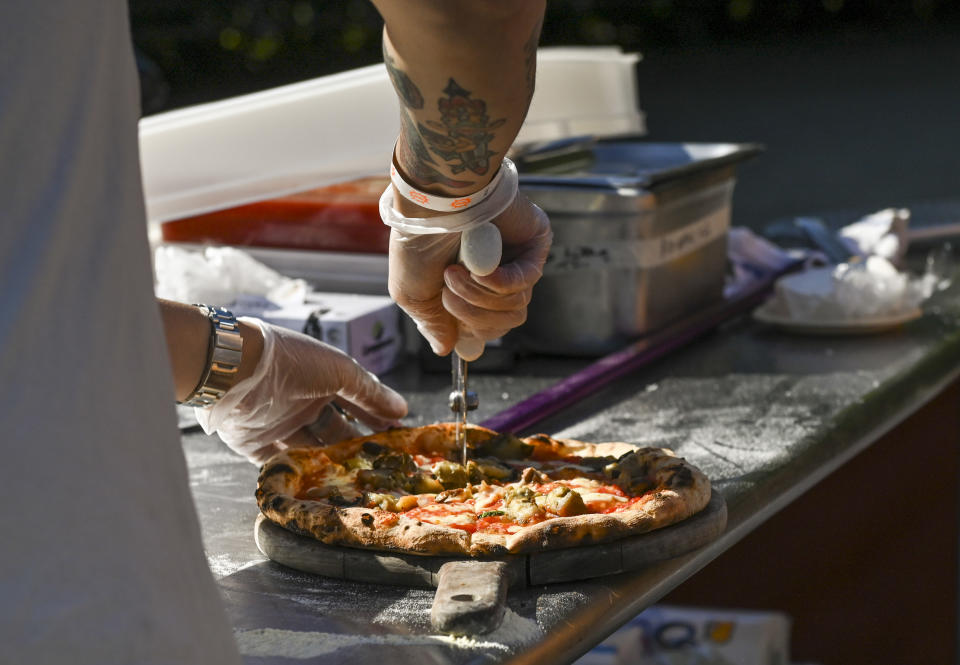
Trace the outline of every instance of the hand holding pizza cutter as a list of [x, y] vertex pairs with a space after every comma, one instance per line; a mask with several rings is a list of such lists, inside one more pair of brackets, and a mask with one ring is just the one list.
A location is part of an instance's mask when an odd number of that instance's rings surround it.
[[[467, 462], [466, 431], [467, 412], [478, 408], [479, 402], [477, 394], [467, 389], [467, 370], [468, 360], [475, 360], [482, 354], [484, 347], [483, 341], [471, 335], [461, 327], [461, 332], [452, 355], [452, 379], [453, 389], [449, 397], [450, 408], [456, 415], [456, 445], [462, 452], [462, 462], [465, 466]], [[458, 261], [472, 273], [481, 276], [489, 275], [499, 266], [502, 254], [502, 244], [499, 229], [490, 222], [485, 222], [462, 233]]]

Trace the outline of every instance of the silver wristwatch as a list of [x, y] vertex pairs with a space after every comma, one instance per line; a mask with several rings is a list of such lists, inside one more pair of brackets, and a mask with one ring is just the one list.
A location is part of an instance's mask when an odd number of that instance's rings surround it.
[[189, 397], [180, 404], [204, 408], [214, 405], [236, 383], [242, 356], [242, 339], [236, 319], [232, 313], [224, 308], [199, 304], [197, 305], [211, 320], [211, 337], [209, 342], [207, 363], [200, 381]]

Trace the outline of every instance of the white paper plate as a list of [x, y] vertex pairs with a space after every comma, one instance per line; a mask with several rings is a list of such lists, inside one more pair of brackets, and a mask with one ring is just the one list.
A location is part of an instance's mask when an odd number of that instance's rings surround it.
[[905, 311], [896, 315], [882, 317], [838, 320], [801, 320], [788, 317], [772, 312], [765, 304], [754, 310], [753, 317], [756, 321], [773, 326], [789, 332], [811, 335], [850, 335], [873, 334], [889, 331], [922, 316], [922, 310], [918, 308]]

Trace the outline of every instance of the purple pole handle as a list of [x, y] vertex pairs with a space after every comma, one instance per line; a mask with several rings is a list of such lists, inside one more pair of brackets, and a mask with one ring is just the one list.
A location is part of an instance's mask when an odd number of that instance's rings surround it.
[[498, 432], [520, 432], [594, 393], [600, 388], [625, 375], [651, 363], [708, 332], [725, 321], [753, 308], [765, 298], [779, 276], [796, 268], [798, 264], [791, 264], [787, 269], [746, 287], [734, 295], [700, 312], [680, 320], [648, 338], [642, 339], [604, 357], [570, 376], [485, 420], [481, 425]]

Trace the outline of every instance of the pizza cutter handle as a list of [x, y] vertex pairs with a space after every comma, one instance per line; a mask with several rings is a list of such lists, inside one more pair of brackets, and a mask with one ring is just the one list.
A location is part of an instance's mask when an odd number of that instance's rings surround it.
[[[500, 263], [502, 256], [502, 238], [499, 230], [492, 222], [484, 222], [478, 226], [463, 232], [458, 257], [458, 262], [466, 267], [471, 273], [481, 276], [489, 275], [496, 270]], [[462, 357], [468, 360], [476, 360], [483, 352], [485, 344], [483, 340], [473, 337], [469, 333], [461, 332], [455, 347], [456, 352]]]
[[507, 563], [500, 561], [450, 561], [442, 565], [438, 572], [438, 583], [431, 611], [431, 622], [435, 630], [452, 635], [462, 636], [479, 635], [491, 632], [500, 626], [505, 613], [508, 584]]

